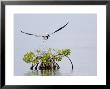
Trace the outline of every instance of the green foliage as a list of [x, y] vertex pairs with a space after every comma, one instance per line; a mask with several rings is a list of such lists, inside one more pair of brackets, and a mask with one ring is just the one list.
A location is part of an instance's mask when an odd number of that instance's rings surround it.
[[63, 58], [59, 55], [55, 55], [57, 56], [54, 56], [54, 60], [57, 61], [61, 61], [62, 59]]
[[58, 55], [66, 56], [70, 55], [71, 51], [70, 49], [61, 49], [63, 50], [59, 50], [57, 51]]
[[40, 49], [37, 49], [36, 52], [39, 53], [43, 50]]
[[62, 55], [66, 56], [70, 55], [71, 51], [70, 49], [62, 49]]
[[35, 57], [35, 56], [34, 52], [28, 52], [24, 55], [23, 60], [27, 63], [29, 63], [33, 61], [33, 57]]
[[38, 62], [38, 58], [36, 57], [32, 60], [32, 64], [36, 64]]
[[49, 59], [55, 61], [61, 61], [63, 57], [65, 57], [66, 55], [66, 57], [70, 55], [71, 51], [70, 49], [53, 49], [49, 48], [49, 49], [42, 51], [44, 50], [38, 49], [34, 52], [28, 52], [24, 55], [23, 59], [26, 63], [30, 63], [35, 64], [39, 61], [40, 61], [45, 64], [51, 63], [49, 60]]

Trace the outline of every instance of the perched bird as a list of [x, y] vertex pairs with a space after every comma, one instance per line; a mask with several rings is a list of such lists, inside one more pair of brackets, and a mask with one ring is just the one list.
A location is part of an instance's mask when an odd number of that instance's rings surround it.
[[21, 29], [21, 32], [28, 35], [32, 35], [37, 37], [41, 37], [45, 40], [50, 39], [48, 38], [52, 36], [51, 35], [59, 31], [65, 27], [69, 22], [68, 21], [65, 25], [56, 30], [50, 34], [46, 33], [42, 35], [34, 34], [29, 33], [25, 32], [24, 33]]

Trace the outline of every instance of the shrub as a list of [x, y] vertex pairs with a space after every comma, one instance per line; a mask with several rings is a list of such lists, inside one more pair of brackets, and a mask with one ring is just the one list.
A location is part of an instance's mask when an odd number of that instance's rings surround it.
[[73, 69], [73, 65], [72, 62], [68, 56], [71, 54], [71, 50], [69, 49], [52, 49], [50, 48], [46, 50], [37, 49], [35, 52], [31, 52], [31, 51], [26, 53], [25, 55], [24, 53], [23, 60], [24, 61], [27, 63], [32, 63], [32, 67], [31, 68], [32, 70], [35, 65], [37, 70], [39, 62], [40, 64], [39, 69], [41, 70], [45, 69], [49, 69], [47, 70], [52, 69], [59, 69], [60, 68], [58, 64], [56, 63], [62, 60], [64, 58], [62, 57], [67, 57], [70, 61], [72, 65], [72, 69]]

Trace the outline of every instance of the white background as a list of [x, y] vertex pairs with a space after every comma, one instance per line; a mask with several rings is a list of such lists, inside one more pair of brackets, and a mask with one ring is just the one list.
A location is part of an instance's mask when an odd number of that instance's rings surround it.
[[[6, 28], [6, 40], [5, 38], [6, 44], [6, 51], [5, 49], [6, 55], [6, 60], [5, 58], [6, 66], [5, 68], [6, 74], [5, 73], [6, 79], [6, 85], [82, 85], [86, 84], [84, 85], [90, 84], [88, 85], [106, 84], [106, 6], [102, 5], [98, 6], [94, 5], [96, 6], [91, 5], [93, 6], [88, 5], [86, 6], [83, 5], [83, 6], [74, 5], [76, 6], [69, 5], [57, 6], [54, 5], [54, 6], [45, 5], [47, 6], [39, 5], [41, 6], [18, 6], [20, 5], [15, 6], [7, 5], [6, 8], [6, 22], [5, 20]], [[14, 37], [13, 33], [14, 29], [13, 23], [14, 19], [13, 17], [15, 13], [78, 13], [93, 13], [97, 14], [97, 76], [50, 76], [38, 76], [14, 76], [14, 47]]]

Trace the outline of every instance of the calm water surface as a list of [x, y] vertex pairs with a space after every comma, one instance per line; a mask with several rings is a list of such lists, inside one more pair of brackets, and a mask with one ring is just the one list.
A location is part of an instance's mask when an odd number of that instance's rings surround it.
[[59, 70], [41, 70], [43, 71], [39, 70], [35, 71], [37, 70], [30, 71], [32, 70], [28, 71], [25, 73], [24, 72], [24, 76], [59, 76], [68, 75], [66, 74], [71, 75], [72, 75], [72, 71], [73, 73], [72, 69], [69, 73], [65, 73]]

